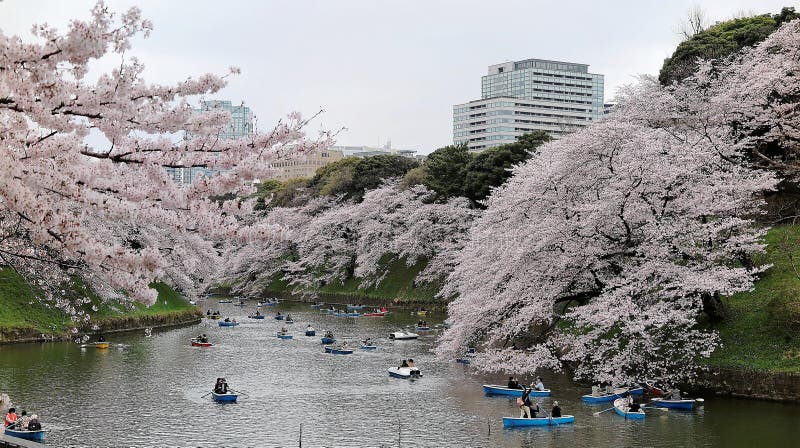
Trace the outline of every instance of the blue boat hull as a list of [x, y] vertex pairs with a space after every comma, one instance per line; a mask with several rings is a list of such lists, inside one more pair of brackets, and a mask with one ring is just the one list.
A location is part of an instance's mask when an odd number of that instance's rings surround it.
[[282, 339], [286, 340], [293, 339], [293, 336], [291, 335], [278, 335], [277, 337], [281, 339]]
[[517, 427], [540, 426], [545, 426], [565, 424], [574, 423], [575, 417], [571, 415], [564, 415], [566, 416], [552, 418], [548, 417], [538, 418], [523, 418], [503, 417], [503, 423], [504, 427]]
[[415, 331], [429, 331], [431, 330], [430, 327], [424, 326], [426, 327], [419, 326], [415, 326]]
[[230, 327], [237, 326], [240, 324], [237, 322], [226, 322], [222, 321], [217, 324], [221, 327]]
[[[510, 389], [504, 386], [498, 385], [483, 385], [484, 391], [486, 395], [499, 395], [515, 397], [522, 397], [524, 390], [522, 389]], [[531, 397], [541, 397], [550, 396], [550, 390], [537, 391], [535, 390], [528, 395]]]
[[248, 316], [249, 318], [254, 319], [265, 319], [265, 316], [263, 315], [257, 315], [255, 316]]
[[306, 331], [305, 334], [305, 336], [315, 336], [316, 334], [316, 332], [314, 331]]
[[11, 436], [28, 440], [39, 441], [44, 441], [44, 430], [34, 431], [18, 431], [5, 428], [5, 435]]
[[660, 407], [678, 409], [684, 409], [689, 410], [693, 409], [694, 405], [694, 400], [661, 400], [656, 399], [652, 400], [651, 405]]
[[638, 420], [642, 420], [646, 417], [644, 412], [628, 412], [623, 410], [616, 406], [614, 406], [614, 410], [616, 414], [621, 416], [627, 419]]
[[466, 364], [471, 364], [471, 361], [468, 359], [463, 358], [459, 358], [455, 360], [457, 363]]
[[367, 345], [362, 345], [360, 348], [363, 350], [376, 350], [377, 348], [377, 346]]
[[218, 394], [214, 392], [212, 392], [212, 398], [214, 401], [221, 402], [236, 402], [237, 400], [238, 395], [234, 394]]
[[333, 347], [329, 347], [328, 346], [324, 347], [325, 354], [326, 353], [331, 353], [333, 349], [331, 348]]
[[324, 344], [331, 344], [335, 342], [335, 339], [333, 338], [332, 338], [325, 337], [321, 338], [321, 343]]
[[284, 320], [284, 316], [280, 315], [281, 316], [275, 316], [275, 319], [278, 320]]
[[[583, 395], [582, 400], [587, 403], [601, 403], [612, 402], [617, 399], [623, 397], [623, 393], [607, 395], [602, 395], [598, 397], [595, 397], [591, 395]], [[630, 395], [637, 396], [641, 396], [644, 392], [643, 388], [639, 388], [631, 389], [629, 391]]]
[[344, 355], [353, 354], [354, 351], [349, 349], [345, 350], [336, 349], [332, 349], [331, 352], [332, 354], [339, 355]]

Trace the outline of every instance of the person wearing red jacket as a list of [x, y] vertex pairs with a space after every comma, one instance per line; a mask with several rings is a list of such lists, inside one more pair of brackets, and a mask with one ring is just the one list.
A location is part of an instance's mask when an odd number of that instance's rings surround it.
[[6, 428], [10, 428], [15, 426], [18, 418], [16, 412], [15, 408], [10, 408], [8, 412], [5, 417], [5, 426]]

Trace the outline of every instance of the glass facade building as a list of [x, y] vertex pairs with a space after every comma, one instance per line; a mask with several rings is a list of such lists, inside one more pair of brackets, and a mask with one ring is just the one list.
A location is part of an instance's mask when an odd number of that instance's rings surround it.
[[536, 130], [547, 131], [554, 139], [590, 124], [604, 115], [604, 77], [600, 74], [589, 73], [588, 65], [583, 64], [535, 59], [530, 59], [489, 66], [487, 75], [481, 78], [481, 99], [453, 106], [453, 139], [455, 144], [465, 143], [473, 152], [515, 141], [519, 135]]
[[[207, 101], [201, 101], [200, 107], [195, 112], [224, 111], [230, 113], [231, 119], [228, 127], [219, 133], [219, 137], [227, 139], [235, 139], [249, 136], [254, 133], [253, 116], [251, 109], [243, 105], [238, 105], [234, 106], [231, 101], [219, 100], [211, 100]], [[197, 167], [192, 168], [167, 168], [167, 170], [173, 180], [181, 185], [192, 183], [195, 177], [201, 173], [206, 176], [214, 176], [218, 171]]]

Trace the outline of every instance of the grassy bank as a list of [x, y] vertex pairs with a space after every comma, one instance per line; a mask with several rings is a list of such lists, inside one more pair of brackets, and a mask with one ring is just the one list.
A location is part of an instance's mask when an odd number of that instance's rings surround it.
[[[18, 274], [8, 267], [0, 267], [0, 333], [6, 335], [5, 339], [13, 339], [13, 335], [23, 335], [42, 334], [59, 336], [67, 333], [74, 325], [67, 314], [57, 308], [41, 304], [31, 289]], [[88, 297], [90, 302], [81, 306], [82, 310], [87, 312], [91, 318], [89, 325], [97, 325], [104, 329], [118, 329], [134, 325], [138, 322], [153, 322], [158, 320], [171, 321], [197, 313], [197, 309], [166, 284], [158, 283], [151, 285], [159, 292], [157, 303], [149, 308], [140, 303], [111, 301], [103, 301], [79, 279], [75, 278], [71, 284], [65, 286], [64, 293], [72, 298]]]
[[710, 364], [723, 367], [736, 367], [783, 372], [800, 372], [800, 243], [800, 226], [781, 226], [771, 230], [766, 237], [767, 251], [755, 259], [760, 264], [768, 263], [774, 265], [756, 283], [753, 291], [725, 298], [726, 314], [724, 321], [716, 326], [724, 345], [711, 356]]
[[[363, 289], [359, 288], [361, 281], [352, 277], [342, 284], [329, 284], [319, 289], [320, 296], [330, 298], [337, 298], [343, 301], [359, 302], [366, 301], [375, 301], [385, 303], [406, 304], [432, 304], [437, 301], [434, 297], [438, 291], [438, 285], [427, 285], [420, 287], [414, 286], [414, 280], [417, 275], [425, 266], [425, 262], [420, 262], [412, 266], [406, 266], [405, 261], [396, 261], [389, 266], [389, 272], [382, 282], [377, 286]], [[276, 276], [266, 289], [264, 293], [283, 295], [291, 292], [287, 282]]]

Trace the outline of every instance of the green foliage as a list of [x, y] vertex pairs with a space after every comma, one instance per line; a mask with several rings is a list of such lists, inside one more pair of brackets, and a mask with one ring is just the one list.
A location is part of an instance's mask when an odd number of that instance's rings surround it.
[[[41, 333], [50, 334], [62, 334], [74, 326], [68, 315], [59, 309], [41, 303], [27, 283], [15, 271], [7, 267], [0, 267], [0, 331], [32, 328]], [[88, 297], [91, 301], [79, 308], [88, 313], [93, 322], [123, 317], [137, 317], [161, 315], [176, 312], [185, 312], [194, 308], [175, 291], [163, 282], [150, 285], [159, 292], [157, 303], [149, 307], [137, 302], [103, 301], [76, 276], [70, 285], [65, 285], [64, 294], [73, 299]]]
[[541, 131], [530, 132], [519, 137], [515, 143], [507, 144], [485, 150], [475, 156], [467, 167], [463, 188], [463, 195], [476, 203], [488, 197], [492, 189], [502, 185], [511, 175], [510, 168], [530, 158], [538, 147], [552, 139], [548, 133]]
[[721, 366], [755, 368], [764, 370], [800, 372], [800, 334], [796, 325], [800, 316], [800, 238], [800, 226], [781, 226], [770, 230], [765, 239], [768, 245], [766, 253], [755, 258], [757, 264], [772, 263], [772, 267], [755, 283], [754, 290], [723, 299], [726, 307], [725, 320], [713, 327], [719, 331], [723, 346], [714, 352], [708, 363]]
[[384, 180], [403, 176], [410, 170], [420, 166], [416, 160], [396, 155], [379, 155], [364, 158], [348, 157], [320, 168], [309, 182], [309, 187], [317, 194], [321, 196], [332, 196], [343, 195], [347, 199], [361, 200], [365, 191], [379, 187]]
[[686, 40], [679, 44], [672, 56], [665, 60], [659, 75], [659, 81], [665, 86], [682, 80], [692, 75], [696, 71], [698, 59], [707, 60], [719, 59], [734, 53], [742, 48], [752, 46], [762, 41], [779, 27], [782, 23], [800, 17], [792, 7], [782, 8], [781, 13], [774, 15], [768, 14], [734, 19], [716, 24]]
[[425, 165], [421, 165], [408, 171], [403, 178], [400, 184], [400, 187], [405, 189], [417, 185], [423, 185], [425, 181], [427, 173]]
[[256, 210], [264, 210], [276, 207], [290, 207], [299, 205], [309, 193], [308, 183], [308, 179], [296, 178], [284, 181], [270, 180], [264, 182], [258, 186], [258, 196]]
[[451, 145], [438, 149], [429, 155], [425, 163], [425, 177], [424, 184], [430, 189], [434, 191], [441, 197], [448, 198], [462, 195], [464, 190], [464, 182], [466, 177], [467, 169], [473, 158], [466, 145], [463, 144], [459, 145]]

